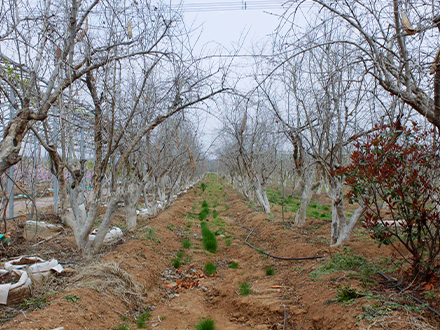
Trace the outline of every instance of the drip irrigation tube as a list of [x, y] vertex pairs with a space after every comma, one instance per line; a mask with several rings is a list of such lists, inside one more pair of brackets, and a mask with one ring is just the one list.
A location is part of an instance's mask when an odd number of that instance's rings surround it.
[[256, 247], [248, 242], [249, 237], [251, 236], [254, 231], [254, 229], [245, 226], [241, 224], [241, 221], [249, 214], [256, 211], [249, 211], [242, 216], [239, 221], [239, 225], [243, 228], [249, 230], [250, 232], [247, 236], [244, 242], [250, 247], [266, 255], [275, 259], [284, 260], [311, 260], [325, 258], [329, 256], [323, 256], [303, 257], [281, 257], [273, 255], [261, 249]]
[[[400, 287], [399, 286], [395, 286], [395, 288], [399, 290], [399, 292], [406, 294], [408, 296], [420, 304], [428, 309], [439, 317], [440, 317], [440, 313], [432, 308], [427, 304], [423, 302], [417, 298], [410, 294]], [[384, 274], [380, 272], [376, 272], [380, 275], [381, 275], [385, 280], [390, 281], [392, 280], [389, 278]], [[364, 264], [363, 266], [365, 266]]]
[[[14, 220], [20, 218], [24, 217], [29, 218], [32, 216], [29, 214], [24, 214], [22, 215], [16, 216], [8, 218], [0, 218], [0, 220], [5, 221], [16, 221]], [[35, 216], [42, 216], [57, 215], [56, 213], [40, 213]]]
[[[327, 256], [301, 257], [297, 258], [279, 257], [271, 254], [265, 251], [254, 246], [247, 241], [252, 234], [254, 229], [245, 226], [240, 223], [247, 215], [256, 211], [252, 210], [247, 212], [241, 217], [239, 221], [239, 225], [243, 228], [248, 230], [251, 232], [247, 236], [244, 242], [250, 247], [268, 256], [276, 259], [287, 260], [309, 260], [323, 258], [329, 257]], [[440, 317], [440, 313], [428, 305], [404, 290], [400, 286], [395, 286], [395, 288], [406, 295], [411, 298], [415, 301], [428, 309], [433, 313], [439, 317]], [[380, 275], [387, 281], [392, 281], [386, 275], [380, 272], [376, 272]], [[363, 264], [361, 265], [371, 269], [371, 268]]]
[[0, 220], [7, 221], [5, 220], [9, 221], [11, 221], [9, 220], [13, 221], [18, 218], [25, 217], [27, 216], [25, 215], [19, 215], [21, 216], [17, 216], [9, 218], [0, 218]]
[[10, 271], [6, 271], [6, 272], [1, 275], [0, 276], [0, 280], [2, 278], [10, 273]]

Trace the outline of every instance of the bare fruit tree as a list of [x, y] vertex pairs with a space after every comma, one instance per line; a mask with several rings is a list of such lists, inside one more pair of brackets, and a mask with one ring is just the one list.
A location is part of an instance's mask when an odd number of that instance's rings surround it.
[[[34, 12], [22, 11], [33, 24], [33, 30], [26, 24], [13, 25], [13, 32], [19, 36], [18, 41], [7, 43], [9, 50], [2, 55], [2, 95], [9, 97], [9, 88], [20, 101], [15, 107], [21, 111], [9, 123], [4, 140], [0, 142], [1, 173], [18, 161], [21, 142], [28, 129], [32, 130], [48, 153], [51, 161], [51, 171], [58, 179], [60, 195], [60, 216], [73, 230], [78, 247], [87, 255], [100, 251], [117, 205], [133, 191], [132, 186], [136, 155], [146, 157], [138, 152], [142, 143], [154, 129], [176, 114], [195, 106], [204, 107], [209, 99], [224, 91], [224, 70], [204, 70], [201, 62], [192, 53], [192, 45], [178, 13], [165, 6], [151, 7], [147, 4], [135, 2], [128, 4], [95, 1], [89, 4], [72, 0], [67, 7], [57, 6], [49, 2], [37, 3], [36, 12], [43, 5], [45, 12], [42, 19], [31, 19]], [[107, 196], [107, 207], [94, 241], [89, 241], [89, 235], [97, 218], [103, 194]], [[82, 184], [86, 170], [85, 163], [90, 163], [93, 170], [90, 199], [84, 201]], [[79, 147], [79, 134], [85, 130], [91, 139], [89, 145], [93, 160], [88, 160]], [[137, 179], [142, 172], [141, 183], [148, 181], [148, 171], [137, 171]], [[136, 198], [143, 189], [142, 184], [136, 189]], [[130, 217], [129, 227], [134, 226], [135, 218]], [[39, 40], [34, 34], [39, 28], [41, 32]], [[37, 46], [29, 44], [29, 40], [35, 41]], [[173, 184], [183, 179], [178, 176]], [[121, 185], [121, 179], [129, 180]], [[127, 208], [133, 211], [133, 204]]]
[[[408, 2], [404, 2], [396, 0], [388, 1], [373, 1], [367, 2], [362, 0], [338, 2], [332, 2], [317, 0], [313, 0], [321, 16], [326, 12], [325, 21], [314, 27], [322, 31], [324, 26], [333, 26], [346, 33], [337, 35], [330, 41], [334, 43], [345, 43], [351, 50], [350, 61], [354, 63], [363, 63], [363, 71], [374, 79], [382, 89], [397, 97], [437, 127], [440, 127], [440, 44], [439, 40], [440, 26], [440, 6], [438, 2], [421, 0]], [[292, 15], [296, 7], [299, 2], [292, 4]]]
[[243, 193], [246, 197], [253, 200], [253, 195], [266, 213], [270, 213], [270, 204], [266, 192], [266, 188], [270, 177], [277, 168], [278, 164], [277, 154], [282, 144], [282, 142], [277, 131], [277, 126], [274, 120], [269, 117], [266, 105], [262, 100], [256, 99], [244, 100], [240, 98], [235, 98], [234, 108], [225, 118], [225, 125], [223, 129], [224, 135], [224, 143], [220, 151], [222, 161], [229, 169], [232, 176], [234, 176], [235, 183], [240, 185]]

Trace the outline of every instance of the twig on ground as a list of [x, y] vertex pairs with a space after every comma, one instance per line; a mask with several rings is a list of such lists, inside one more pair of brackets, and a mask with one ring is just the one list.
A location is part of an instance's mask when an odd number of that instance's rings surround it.
[[309, 311], [310, 306], [309, 308], [308, 306], [307, 311], [301, 324], [298, 330], [301, 330], [304, 324]]
[[63, 232], [59, 232], [58, 234], [51, 236], [37, 243], [32, 245], [32, 247], [36, 246], [52, 239], [60, 235]]

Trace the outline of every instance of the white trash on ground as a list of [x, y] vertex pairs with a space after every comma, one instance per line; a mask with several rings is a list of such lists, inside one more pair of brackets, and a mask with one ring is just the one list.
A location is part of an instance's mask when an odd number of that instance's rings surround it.
[[35, 240], [39, 238], [46, 239], [56, 235], [63, 230], [63, 227], [59, 225], [50, 224], [43, 221], [28, 220], [25, 224], [24, 230], [23, 237], [28, 240]]
[[[106, 244], [110, 243], [123, 236], [123, 234], [122, 230], [118, 227], [114, 227], [109, 230], [109, 231], [105, 236], [104, 240], [104, 244]], [[94, 241], [98, 232], [98, 229], [94, 229], [90, 235], [89, 236], [89, 241]]]
[[0, 274], [2, 281], [6, 281], [11, 280], [14, 278], [19, 278], [16, 283], [12, 283], [0, 284], [0, 304], [5, 305], [16, 304], [21, 302], [25, 299], [31, 297], [31, 290], [32, 282], [28, 275], [27, 271], [19, 270], [10, 270], [0, 269]]
[[20, 257], [20, 258], [9, 261], [5, 263], [4, 268], [7, 270], [23, 270], [27, 272], [32, 278], [39, 282], [50, 275], [55, 272], [60, 274], [63, 270], [63, 268], [56, 259], [52, 259], [48, 261], [38, 257]]
[[139, 215], [144, 215], [149, 213], [149, 209], [147, 208], [142, 208], [144, 209], [136, 210], [136, 213]]

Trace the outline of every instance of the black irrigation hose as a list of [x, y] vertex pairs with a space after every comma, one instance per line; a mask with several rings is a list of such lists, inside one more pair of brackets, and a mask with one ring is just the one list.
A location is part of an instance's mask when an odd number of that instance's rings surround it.
[[[32, 215], [28, 214], [28, 215], [23, 214], [23, 215], [16, 216], [8, 218], [0, 218], [0, 220], [6, 221], [14, 221], [16, 219], [24, 217], [28, 218]], [[36, 215], [37, 216], [43, 216], [54, 215], [58, 215], [55, 213], [41, 213]]]
[[0, 280], [2, 278], [10, 273], [10, 271], [6, 271], [6, 272], [1, 275], [0, 276]]
[[312, 260], [316, 259], [325, 258], [329, 256], [323, 256], [303, 257], [281, 257], [273, 255], [261, 249], [254, 246], [247, 241], [254, 231], [254, 229], [245, 226], [241, 224], [241, 221], [249, 214], [256, 211], [249, 211], [242, 216], [239, 221], [239, 225], [243, 228], [249, 230], [250, 232], [247, 236], [244, 242], [250, 247], [268, 256], [276, 259], [285, 260]]
[[[440, 313], [435, 310], [428, 305], [417, 298], [410, 294], [400, 287], [399, 286], [395, 286], [395, 288], [399, 290], [399, 292], [406, 294], [408, 296], [420, 304], [424, 307], [425, 307], [435, 314], [440, 317]], [[384, 274], [380, 272], [376, 272], [380, 275], [381, 275], [385, 280], [390, 281], [392, 280], [389, 278]], [[368, 266], [364, 265], [362, 265], [366, 267]]]
[[12, 220], [12, 221], [18, 218], [25, 217], [27, 216], [25, 215], [21, 215], [19, 216], [12, 217], [10, 218], [1, 218], [0, 220], [6, 221], [6, 220], [10, 221], [8, 220]]
[[[297, 258], [292, 258], [280, 257], [272, 255], [258, 248], [247, 242], [248, 238], [253, 234], [254, 229], [245, 226], [241, 224], [241, 221], [249, 214], [257, 211], [251, 210], [253, 211], [249, 211], [242, 216], [239, 221], [239, 225], [243, 228], [249, 230], [250, 232], [246, 238], [245, 243], [252, 248], [268, 256], [276, 259], [287, 260], [309, 260], [323, 258], [329, 257], [327, 256], [303, 257]], [[412, 299], [428, 309], [435, 314], [440, 317], [440, 313], [428, 305], [412, 295], [407, 292], [399, 286], [394, 286], [400, 292], [405, 294]], [[392, 281], [386, 275], [380, 272], [376, 272], [380, 275], [387, 281]], [[363, 264], [362, 265], [372, 270], [371, 268]]]

